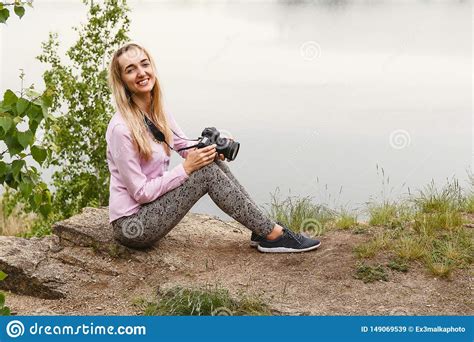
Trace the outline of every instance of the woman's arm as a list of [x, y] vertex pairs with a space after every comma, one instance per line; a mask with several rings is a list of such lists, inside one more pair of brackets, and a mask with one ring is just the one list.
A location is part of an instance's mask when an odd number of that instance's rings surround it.
[[164, 172], [162, 176], [147, 180], [146, 174], [143, 174], [140, 163], [140, 158], [129, 131], [125, 125], [119, 124], [112, 128], [109, 146], [114, 163], [118, 170], [122, 182], [126, 187], [129, 194], [135, 201], [141, 204], [151, 202], [163, 194], [181, 185], [189, 177], [184, 169], [183, 164], [179, 164], [170, 171]]

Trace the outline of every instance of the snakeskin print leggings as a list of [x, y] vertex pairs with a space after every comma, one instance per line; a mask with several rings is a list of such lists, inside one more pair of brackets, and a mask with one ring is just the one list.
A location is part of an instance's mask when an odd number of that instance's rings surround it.
[[265, 236], [271, 232], [275, 223], [267, 217], [263, 213], [254, 202], [246, 191], [233, 175], [227, 165], [220, 160], [216, 161], [192, 173], [182, 185], [164, 194], [152, 202], [142, 205], [139, 211], [130, 216], [122, 217], [113, 222], [114, 238], [123, 245], [134, 248], [144, 248], [149, 247], [168, 233], [172, 228], [176, 226], [197, 201], [207, 193], [220, 209], [251, 230], [261, 236]]

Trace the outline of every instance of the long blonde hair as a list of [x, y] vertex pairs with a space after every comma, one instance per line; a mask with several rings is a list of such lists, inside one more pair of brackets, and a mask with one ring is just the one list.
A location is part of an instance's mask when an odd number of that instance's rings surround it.
[[[150, 61], [155, 78], [155, 85], [151, 91], [152, 103], [152, 108], [151, 113], [147, 113], [150, 119], [163, 133], [168, 144], [172, 145], [172, 133], [170, 129], [163, 109], [161, 88], [159, 84], [154, 61], [151, 55], [145, 48], [134, 42], [130, 42], [125, 44], [116, 51], [113, 56], [109, 66], [108, 81], [118, 110], [127, 124], [131, 132], [140, 156], [146, 160], [151, 160], [152, 152], [149, 135], [144, 133], [147, 129], [143, 120], [143, 115], [140, 109], [132, 98], [132, 93], [128, 90], [121, 77], [121, 71], [118, 59], [124, 53], [132, 49], [139, 49], [145, 53]], [[170, 149], [166, 144], [162, 144], [167, 155], [170, 156]]]

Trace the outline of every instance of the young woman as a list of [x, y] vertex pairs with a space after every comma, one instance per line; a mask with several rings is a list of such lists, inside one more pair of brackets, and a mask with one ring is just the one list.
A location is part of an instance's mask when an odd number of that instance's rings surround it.
[[[145, 48], [135, 43], [128, 43], [116, 51], [111, 60], [109, 71], [109, 83], [116, 103], [117, 111], [110, 121], [106, 132], [107, 150], [107, 161], [111, 175], [110, 184], [109, 219], [113, 226], [115, 239], [124, 245], [134, 248], [147, 248], [163, 237], [176, 225], [202, 196], [208, 194], [219, 208], [252, 231], [251, 244], [258, 247], [260, 252], [303, 252], [319, 248], [320, 242], [295, 233], [265, 216], [236, 179], [223, 161], [223, 155], [218, 156], [214, 145], [198, 149], [191, 149], [179, 152], [185, 161], [168, 171], [171, 150], [177, 150], [191, 145], [171, 114], [163, 109], [161, 91], [152, 57]], [[164, 135], [165, 141], [161, 142], [155, 139], [145, 123], [146, 116]]]

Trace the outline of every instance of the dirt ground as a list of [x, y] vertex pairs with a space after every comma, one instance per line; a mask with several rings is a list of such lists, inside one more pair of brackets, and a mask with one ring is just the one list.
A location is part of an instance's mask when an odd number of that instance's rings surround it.
[[[226, 288], [237, 297], [241, 294], [257, 295], [265, 301], [276, 314], [304, 315], [472, 315], [474, 311], [472, 299], [473, 279], [472, 269], [453, 272], [450, 280], [438, 279], [429, 274], [422, 264], [411, 263], [409, 273], [404, 273], [388, 270], [389, 280], [366, 284], [354, 277], [357, 260], [352, 251], [355, 245], [370, 238], [367, 234], [355, 234], [349, 231], [331, 231], [321, 237], [322, 245], [319, 250], [300, 254], [263, 254], [249, 246], [250, 231], [236, 223], [228, 223], [203, 215], [194, 214], [187, 217], [165, 238], [150, 251], [134, 253], [129, 259], [114, 258], [85, 247], [67, 247], [53, 256], [65, 264], [75, 265], [74, 281], [68, 283], [66, 299], [48, 300], [7, 293], [7, 304], [16, 315], [138, 315], [141, 311], [132, 303], [140, 298], [154, 300], [158, 288], [166, 289], [175, 285], [189, 286], [216, 285]], [[387, 260], [379, 259], [374, 262], [386, 263]]]

